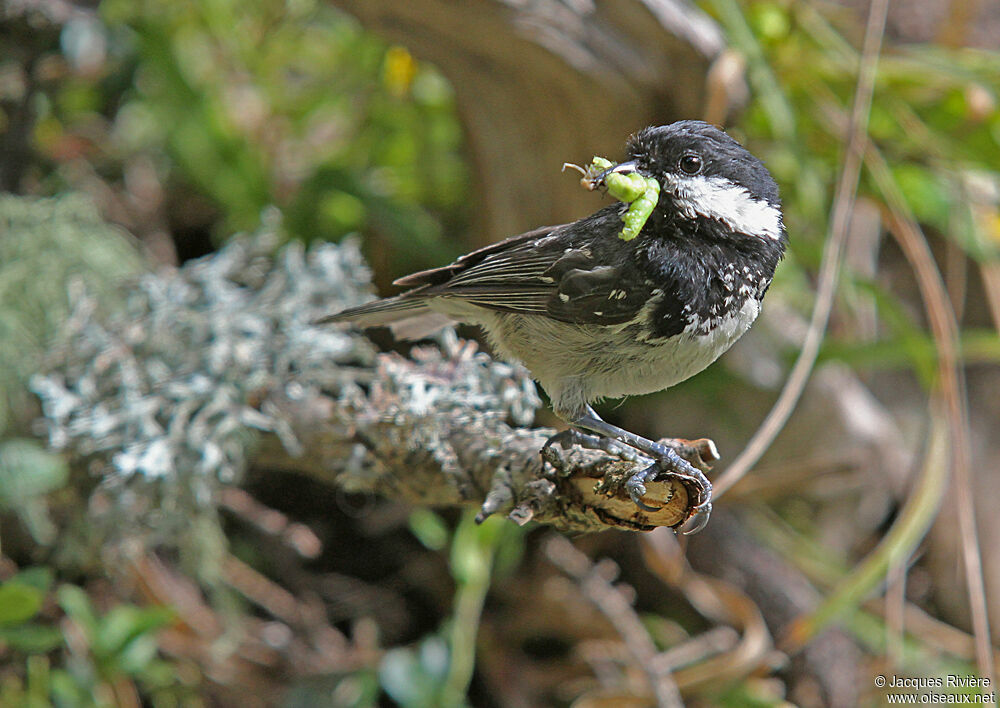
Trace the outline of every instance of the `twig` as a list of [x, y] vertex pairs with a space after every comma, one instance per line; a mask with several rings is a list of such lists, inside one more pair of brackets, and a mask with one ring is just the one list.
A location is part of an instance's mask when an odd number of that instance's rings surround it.
[[967, 426], [963, 384], [958, 362], [958, 329], [946, 290], [926, 241], [897, 187], [887, 164], [875, 146], [869, 143], [866, 147], [866, 159], [875, 181], [886, 200], [888, 209], [883, 218], [889, 230], [896, 238], [915, 272], [939, 351], [940, 399], [932, 396], [931, 407], [932, 425], [940, 427], [939, 418], [945, 418], [948, 430], [941, 444], [948, 443], [949, 452], [936, 463], [929, 460], [940, 453], [929, 450], [919, 486], [891, 530], [858, 570], [851, 574], [812, 617], [796, 625], [787, 636], [792, 645], [800, 644], [832, 618], [839, 608], [855, 600], [872, 585], [872, 579], [895, 559], [902, 562], [924, 533], [944, 489], [934, 489], [944, 482], [943, 471], [949, 467], [954, 470], [959, 521], [975, 640], [977, 665], [982, 675], [994, 682], [995, 668], [993, 663], [981, 559], [977, 535], [968, 456]]
[[322, 542], [311, 529], [303, 524], [292, 522], [287, 516], [276, 510], [263, 505], [244, 490], [236, 487], [226, 487], [219, 490], [217, 497], [220, 508], [226, 509], [250, 523], [266, 534], [276, 537], [295, 551], [301, 557], [309, 559], [317, 558], [322, 550]]
[[741, 52], [731, 49], [726, 49], [714, 60], [706, 77], [706, 94], [702, 116], [704, 121], [712, 124], [723, 125], [734, 106], [745, 103], [748, 92], [746, 81], [746, 59]]
[[948, 293], [927, 242], [895, 180], [887, 162], [875, 145], [869, 142], [866, 146], [865, 159], [872, 176], [888, 207], [882, 218], [889, 231], [897, 240], [916, 275], [938, 353], [939, 385], [949, 429], [951, 452], [947, 460], [954, 472], [957, 490], [956, 499], [973, 624], [977, 662], [981, 672], [994, 683], [995, 667], [991, 659], [992, 654], [981, 557], [978, 544], [969, 460], [968, 430], [964, 378], [959, 367], [960, 359], [958, 326]]
[[947, 408], [951, 441], [951, 464], [954, 476], [959, 528], [975, 639], [977, 664], [981, 674], [995, 684], [995, 667], [993, 663], [981, 554], [979, 548], [969, 455], [968, 428], [964, 380], [959, 364], [958, 343], [958, 329], [948, 295], [926, 240], [916, 223], [894, 181], [887, 165], [873, 145], [868, 152], [873, 174], [888, 203], [887, 224], [914, 269], [939, 351], [940, 388]]
[[578, 582], [583, 593], [608, 619], [616, 629], [637, 665], [646, 675], [658, 705], [662, 708], [684, 708], [679, 690], [670, 673], [656, 663], [657, 652], [653, 641], [630, 603], [602, 572], [600, 566], [596, 566], [564, 537], [553, 535], [545, 546], [546, 554], [551, 561]]
[[931, 425], [927, 435], [927, 450], [922, 454], [923, 464], [917, 486], [906, 502], [894, 524], [878, 545], [851, 573], [844, 577], [816, 610], [795, 620], [788, 628], [779, 646], [788, 651], [797, 650], [848, 609], [855, 607], [878, 585], [892, 565], [905, 562], [925, 534], [938, 510], [946, 483], [949, 452], [947, 424], [939, 397], [933, 397], [929, 407]]
[[887, 573], [887, 584], [884, 601], [886, 636], [886, 654], [894, 667], [901, 667], [904, 655], [905, 599], [908, 558], [903, 558], [891, 564]]
[[[696, 664], [675, 670], [673, 675], [680, 687], [705, 686], [721, 680], [736, 680], [746, 677], [766, 663], [773, 649], [773, 643], [766, 623], [757, 604], [741, 590], [726, 581], [695, 572], [688, 565], [676, 536], [653, 531], [642, 537], [642, 552], [647, 568], [666, 584], [681, 593], [704, 616], [718, 623], [738, 628], [740, 634], [739, 641], [721, 653], [704, 659]], [[657, 656], [657, 666], [670, 667], [672, 649]], [[707, 648], [708, 637], [702, 636], [700, 644]]]
[[828, 236], [824, 249], [813, 312], [802, 349], [779, 397], [766, 418], [744, 449], [714, 484], [716, 499], [742, 478], [767, 450], [784, 426], [800, 398], [814, 365], [832, 308], [833, 298], [861, 170], [878, 59], [885, 26], [889, 0], [874, 0], [870, 8], [850, 123], [848, 127], [846, 151], [835, 196]]
[[293, 626], [301, 624], [302, 613], [298, 599], [290, 592], [234, 556], [228, 554], [223, 561], [221, 571], [222, 579], [247, 599], [260, 607], [279, 620]]
[[676, 671], [682, 667], [703, 663], [711, 658], [721, 655], [728, 662], [735, 650], [740, 649], [740, 637], [738, 632], [731, 627], [723, 625], [708, 630], [660, 653], [655, 659], [655, 665], [662, 670]]

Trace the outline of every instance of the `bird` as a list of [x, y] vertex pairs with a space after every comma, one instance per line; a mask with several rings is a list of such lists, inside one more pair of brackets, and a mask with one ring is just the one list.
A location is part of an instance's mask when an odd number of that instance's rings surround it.
[[601, 184], [606, 175], [635, 173], [657, 181], [661, 190], [655, 206], [635, 238], [622, 238], [622, 223], [630, 205], [618, 201], [572, 223], [538, 228], [468, 253], [448, 265], [408, 275], [394, 282], [406, 291], [328, 316], [319, 322], [350, 322], [362, 327], [388, 326], [399, 339], [421, 339], [455, 321], [481, 326], [494, 352], [504, 359], [523, 364], [548, 395], [554, 413], [571, 426], [545, 443], [570, 441], [607, 450], [607, 445], [622, 445], [651, 459], [653, 464], [634, 473], [624, 484], [631, 498], [641, 509], [654, 510], [642, 501], [646, 484], [662, 475], [672, 476], [694, 490], [696, 500], [684, 525], [690, 534], [704, 528], [712, 509], [712, 485], [705, 475], [669, 447], [604, 421], [591, 406], [597, 401], [665, 390], [705, 369], [740, 338], [755, 320], [788, 242], [777, 183], [763, 163], [723, 130], [703, 121], [686, 120], [641, 129], [626, 140], [625, 159], [590, 180], [591, 186]]

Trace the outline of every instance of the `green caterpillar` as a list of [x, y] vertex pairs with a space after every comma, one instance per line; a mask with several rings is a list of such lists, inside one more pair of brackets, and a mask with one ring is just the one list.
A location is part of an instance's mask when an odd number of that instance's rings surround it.
[[[660, 185], [655, 178], [647, 178], [636, 172], [622, 173], [610, 172], [605, 175], [601, 181], [607, 188], [609, 194], [619, 200], [629, 204], [629, 208], [622, 218], [624, 226], [618, 237], [628, 242], [638, 235], [656, 206], [660, 191]], [[592, 190], [599, 186], [598, 176], [613, 167], [613, 163], [605, 158], [596, 156], [585, 170], [575, 165], [568, 165], [579, 170], [584, 176], [581, 181], [585, 187]]]

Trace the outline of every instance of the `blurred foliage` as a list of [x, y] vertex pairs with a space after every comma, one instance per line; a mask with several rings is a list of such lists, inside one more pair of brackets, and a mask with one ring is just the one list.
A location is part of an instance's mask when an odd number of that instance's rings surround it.
[[53, 194], [79, 185], [88, 172], [123, 188], [134, 201], [154, 202], [166, 190], [166, 219], [179, 228], [209, 228], [217, 240], [257, 225], [262, 209], [272, 204], [281, 207], [291, 237], [330, 240], [358, 230], [367, 235], [372, 252], [386, 252], [389, 266], [432, 265], [453, 254], [442, 235], [465, 224], [468, 181], [451, 89], [436, 70], [418, 62], [402, 47], [388, 47], [360, 29], [356, 23], [319, 0], [295, 0], [141, 2], [105, 0], [94, 15], [74, 15], [61, 27], [58, 52], [51, 48], [41, 54], [52, 77], [37, 88], [34, 143], [43, 161], [23, 177], [20, 184]]
[[[857, 15], [846, 10], [822, 13], [816, 4], [762, 0], [707, 0], [702, 4], [720, 19], [732, 43], [748, 58], [748, 74], [754, 98], [734, 132], [743, 135], [764, 160], [781, 186], [794, 256], [808, 266], [816, 265], [825, 237], [850, 106], [857, 77], [859, 53], [850, 37], [859, 37]], [[889, 44], [880, 59], [869, 129], [871, 140], [891, 163], [894, 177], [907, 202], [924, 227], [962, 247], [975, 260], [996, 260], [1000, 253], [1000, 53], [966, 48], [949, 49], [941, 46]], [[881, 202], [885, 197], [865, 174], [858, 194]], [[795, 268], [782, 268], [777, 276], [787, 281], [800, 276]], [[855, 273], [849, 278], [863, 288], [866, 276]], [[882, 283], [881, 289], [890, 303], [896, 299]]]
[[39, 544], [48, 545], [56, 540], [57, 530], [48, 513], [47, 495], [64, 487], [69, 480], [69, 467], [63, 457], [45, 449], [37, 440], [25, 438], [0, 439], [0, 510], [16, 515]]
[[0, 436], [10, 423], [12, 411], [26, 409], [26, 381], [35, 371], [49, 341], [67, 317], [69, 310], [69, 288], [79, 288], [85, 283], [95, 298], [95, 306], [107, 311], [119, 305], [121, 281], [140, 272], [143, 260], [125, 231], [109, 226], [90, 202], [78, 195], [65, 195], [57, 198], [28, 200], [0, 194], [0, 298], [0, 359], [4, 364], [0, 369]]
[[49, 199], [23, 199], [0, 194], [0, 363], [0, 509], [16, 514], [38, 542], [47, 544], [55, 540], [56, 530], [48, 515], [45, 495], [66, 485], [69, 470], [64, 459], [48, 451], [37, 440], [12, 436], [26, 431], [26, 415], [37, 411], [28, 398], [27, 383], [46, 351], [46, 347], [69, 313], [70, 291], [86, 286], [94, 298], [92, 304], [98, 311], [109, 313], [120, 306], [120, 284], [141, 271], [142, 259], [126, 231], [107, 225], [89, 199], [71, 194]]
[[[425, 636], [417, 646], [389, 650], [382, 659], [379, 669], [379, 680], [383, 689], [397, 704], [406, 708], [448, 708], [466, 705], [466, 699], [475, 666], [476, 640], [483, 604], [494, 577], [506, 574], [519, 562], [523, 549], [524, 530], [498, 516], [491, 517], [481, 524], [475, 522], [476, 510], [470, 509], [463, 514], [451, 540], [450, 567], [456, 586], [451, 617], [439, 633]], [[429, 521], [426, 510], [416, 515], [417, 521], [411, 521], [411, 528], [422, 528], [421, 538], [426, 538], [428, 526], [441, 524]]]
[[[700, 4], [720, 21], [735, 49], [746, 56], [753, 99], [733, 132], [761, 156], [781, 186], [792, 257], [777, 272], [775, 285], [806, 313], [813, 297], [808, 275], [818, 264], [825, 241], [858, 69], [861, 25], [855, 11], [812, 3], [766, 0], [705, 0]], [[902, 44], [886, 41], [879, 62], [869, 128], [870, 144], [888, 161], [895, 186], [927, 234], [956, 246], [983, 268], [1000, 262], [1000, 52], [926, 44]], [[846, 263], [837, 296], [845, 327], [833, 324], [820, 357], [841, 360], [860, 370], [909, 367], [929, 386], [934, 377], [937, 348], [924, 326], [924, 313], [905, 300], [911, 294], [878, 267], [876, 252], [871, 273], [855, 271]], [[975, 362], [1000, 362], [1000, 338], [997, 333], [998, 302], [957, 303], [965, 316], [962, 326], [963, 355]], [[887, 196], [865, 166], [857, 200], [885, 209]], [[876, 308], [880, 330], [873, 336], [849, 325], [859, 309]], [[986, 291], [987, 300], [1000, 296]]]
[[[104, 614], [97, 613], [87, 592], [75, 585], [65, 584], [53, 590], [53, 573], [47, 567], [32, 567], [20, 572], [0, 585], [0, 639], [7, 648], [24, 655], [24, 673], [19, 675], [13, 665], [0, 670], [0, 703], [5, 706], [92, 706], [100, 708], [132, 704], [140, 692], [149, 697], [153, 705], [175, 705], [184, 698], [190, 701], [196, 697], [178, 673], [175, 665], [159, 658], [157, 631], [172, 619], [172, 611], [161, 607], [140, 608], [126, 603], [117, 604]], [[63, 614], [61, 621], [54, 623], [51, 608], [57, 604]]]
[[[959, 320], [961, 357], [968, 363], [1000, 363], [1000, 294], [987, 286], [1000, 261], [1000, 52], [931, 44], [905, 44], [886, 40], [879, 62], [869, 126], [870, 143], [858, 191], [858, 204], [874, 207], [875, 231], [866, 262], [846, 260], [841, 271], [836, 312], [820, 356], [823, 361], [840, 360], [864, 377], [880, 369], [911, 370], [927, 391], [935, 386], [939, 345], [926, 330], [926, 314], [907, 272], [883, 268], [886, 251], [891, 251], [885, 216], [898, 193], [938, 254], [951, 247], [970, 259], [959, 278], [944, 272]], [[701, 4], [720, 21], [735, 49], [746, 58], [753, 99], [735, 132], [763, 159], [781, 186], [786, 221], [791, 238], [791, 261], [779, 269], [775, 287], [806, 316], [814, 298], [809, 274], [817, 267], [825, 244], [858, 73], [863, 24], [854, 10], [811, 3], [765, 0], [704, 0]], [[782, 518], [765, 514], [758, 518], [759, 535], [810, 576], [839, 606], [825, 606], [797, 622], [828, 622], [835, 611], [841, 613], [857, 641], [877, 657], [892, 651], [885, 641], [894, 629], [862, 604], [886, 582], [884, 566], [873, 573], [866, 547], [854, 567], [844, 565], [820, 578], [813, 566], [831, 551], [815, 540], [824, 536], [823, 522], [812, 505], [798, 495], [776, 505]], [[936, 651], [926, 637], [905, 635], [891, 660], [911, 675], [943, 675], [945, 665], [958, 674], [974, 674], [974, 666]], [[926, 532], [953, 490], [941, 479], [912, 522], [918, 538], [883, 544], [877, 550], [903, 559]], [[930, 449], [918, 452], [918, 462], [934, 472]], [[858, 326], [867, 313], [878, 315], [875, 329]], [[916, 482], [906, 504], [921, 496]], [[883, 158], [889, 167], [884, 176], [876, 173]], [[852, 593], [836, 592], [850, 584]], [[936, 468], [949, 467], [945, 457]]]

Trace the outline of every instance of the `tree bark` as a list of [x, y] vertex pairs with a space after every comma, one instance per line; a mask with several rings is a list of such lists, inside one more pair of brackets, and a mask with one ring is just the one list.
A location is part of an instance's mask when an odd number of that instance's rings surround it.
[[480, 202], [472, 241], [483, 244], [542, 225], [568, 222], [594, 210], [593, 196], [579, 189], [578, 179], [557, 174], [565, 161], [587, 164], [594, 154], [618, 158], [626, 137], [642, 127], [702, 116], [709, 66], [725, 47], [720, 30], [707, 16], [683, 0], [469, 0], [461, 3], [444, 0], [331, 0], [334, 4], [357, 17], [367, 28], [437, 66], [452, 83], [463, 124]]

